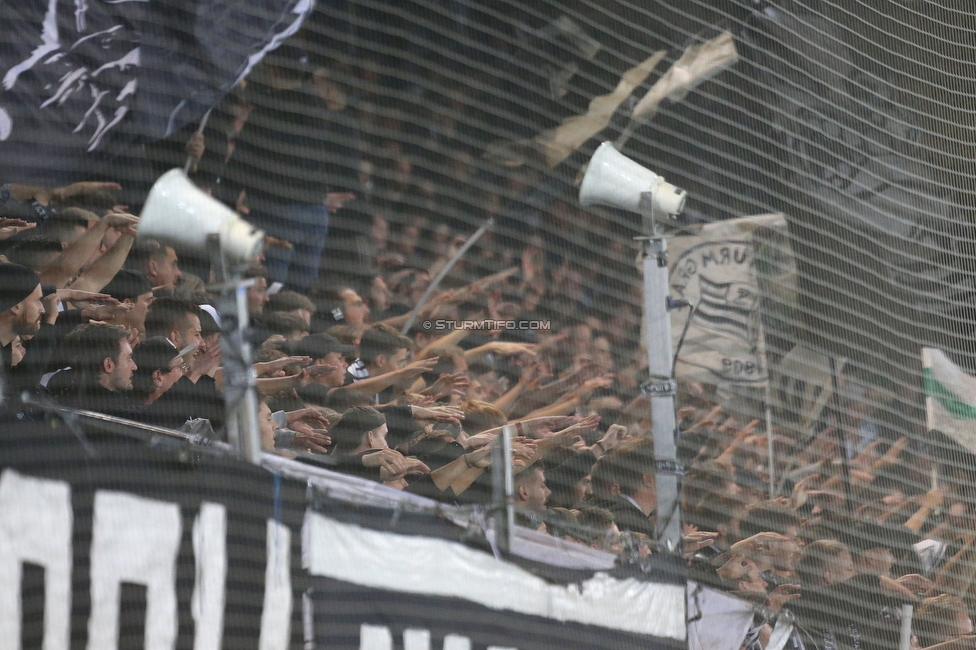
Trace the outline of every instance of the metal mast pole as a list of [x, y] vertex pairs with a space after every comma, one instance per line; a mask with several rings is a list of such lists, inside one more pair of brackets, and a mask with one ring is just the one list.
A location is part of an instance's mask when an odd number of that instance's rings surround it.
[[668, 306], [669, 272], [666, 240], [661, 231], [661, 227], [650, 214], [645, 214], [644, 223], [645, 236], [642, 240], [643, 248], [644, 312], [646, 327], [646, 343], [650, 381], [645, 387], [652, 409], [652, 431], [656, 464], [657, 523], [658, 538], [665, 547], [674, 552], [680, 550], [682, 535], [680, 517], [679, 486], [678, 479], [680, 469], [676, 453], [676, 424], [675, 407], [676, 383], [672, 376], [672, 347], [671, 324]]

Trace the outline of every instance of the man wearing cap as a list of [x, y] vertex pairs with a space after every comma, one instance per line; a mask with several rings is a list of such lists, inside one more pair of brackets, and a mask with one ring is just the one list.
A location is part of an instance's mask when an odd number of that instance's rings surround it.
[[329, 431], [329, 436], [333, 442], [333, 456], [350, 457], [359, 457], [363, 462], [339, 465], [338, 469], [383, 482], [400, 490], [407, 485], [402, 479], [408, 475], [426, 474], [431, 470], [417, 458], [404, 457], [394, 450], [389, 449], [386, 437], [388, 430], [385, 417], [374, 408], [366, 406], [355, 406], [346, 410], [340, 419]]
[[[356, 347], [343, 344], [333, 337], [326, 334], [312, 334], [292, 345], [292, 354], [300, 356], [306, 356], [312, 359], [314, 366], [329, 366], [334, 368], [331, 372], [312, 374], [312, 381], [316, 384], [330, 388], [341, 387], [345, 381], [345, 375], [348, 364], [346, 359], [356, 354]], [[299, 395], [303, 391], [299, 390]]]
[[357, 455], [373, 449], [383, 449], [388, 448], [386, 437], [388, 431], [385, 417], [374, 408], [365, 406], [355, 406], [346, 410], [339, 421], [329, 431], [334, 444], [333, 453], [337, 455]]

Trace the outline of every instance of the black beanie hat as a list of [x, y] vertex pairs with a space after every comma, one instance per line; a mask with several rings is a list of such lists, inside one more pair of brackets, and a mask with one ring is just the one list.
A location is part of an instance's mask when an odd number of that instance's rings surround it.
[[14, 263], [2, 262], [0, 266], [0, 312], [7, 311], [29, 297], [40, 283], [38, 275], [29, 268]]
[[355, 406], [346, 410], [339, 421], [329, 429], [329, 435], [335, 443], [345, 446], [355, 447], [359, 444], [366, 433], [386, 424], [386, 418], [374, 408], [366, 406]]
[[156, 370], [168, 370], [171, 363], [179, 356], [179, 351], [173, 343], [163, 336], [155, 336], [147, 339], [133, 347], [132, 358], [139, 370], [149, 375]]

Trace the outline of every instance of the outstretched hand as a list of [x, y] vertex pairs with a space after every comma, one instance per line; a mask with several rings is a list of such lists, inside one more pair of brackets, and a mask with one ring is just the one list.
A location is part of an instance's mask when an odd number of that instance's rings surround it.
[[463, 395], [465, 391], [470, 385], [470, 380], [464, 372], [459, 372], [452, 374], [443, 374], [427, 389], [423, 391], [424, 394], [432, 396], [436, 398], [452, 395]]
[[464, 417], [464, 413], [461, 409], [451, 406], [435, 406], [427, 407], [414, 405], [412, 408], [412, 417], [417, 420], [424, 420], [436, 422], [446, 422], [455, 424], [459, 424]]
[[294, 364], [305, 366], [312, 361], [310, 357], [304, 356], [289, 356], [265, 362], [254, 363], [253, 367], [257, 377], [273, 376], [277, 372], [282, 370], [288, 366]]
[[123, 188], [120, 184], [113, 182], [92, 182], [79, 182], [60, 188], [55, 189], [51, 193], [51, 198], [58, 202], [62, 202], [72, 197], [96, 194], [103, 192], [110, 192], [119, 191]]
[[327, 447], [332, 444], [331, 438], [327, 435], [324, 429], [318, 430], [302, 426], [297, 428], [292, 427], [296, 434], [292, 446], [297, 449], [305, 449], [310, 452], [324, 453], [328, 453]]
[[6, 240], [23, 231], [35, 228], [37, 224], [33, 222], [28, 222], [20, 219], [0, 218], [0, 240]]

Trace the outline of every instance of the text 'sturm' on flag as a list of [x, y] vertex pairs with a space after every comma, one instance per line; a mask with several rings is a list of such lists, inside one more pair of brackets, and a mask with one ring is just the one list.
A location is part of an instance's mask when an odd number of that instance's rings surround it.
[[677, 354], [675, 374], [678, 381], [712, 383], [762, 384], [768, 380], [763, 331], [763, 317], [784, 306], [789, 310], [794, 303], [795, 269], [784, 217], [778, 213], [730, 220], [706, 225], [695, 235], [674, 237], [669, 243], [670, 294], [673, 299], [688, 301], [689, 307], [671, 310], [673, 347]]

